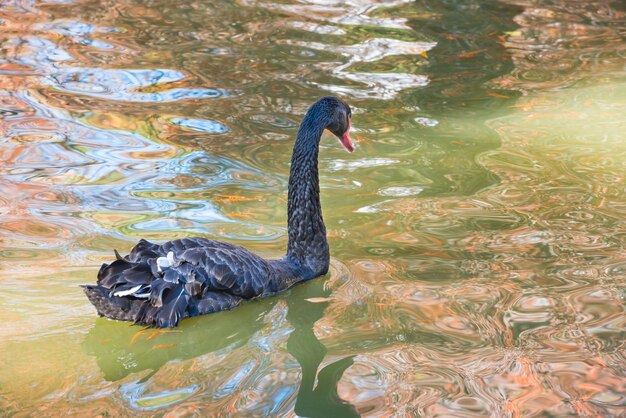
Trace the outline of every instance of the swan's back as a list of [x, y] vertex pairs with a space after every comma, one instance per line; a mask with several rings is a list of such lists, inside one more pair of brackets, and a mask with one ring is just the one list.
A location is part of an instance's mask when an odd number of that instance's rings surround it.
[[186, 238], [167, 242], [159, 246], [142, 239], [125, 258], [119, 256], [112, 264], [103, 264], [99, 272], [96, 286], [85, 286], [85, 292], [100, 314], [113, 319], [131, 320], [136, 323], [159, 327], [175, 327], [182, 318], [233, 308], [243, 300], [280, 290], [285, 274], [284, 270], [277, 271], [268, 261], [241, 247], [229, 243], [201, 238]]

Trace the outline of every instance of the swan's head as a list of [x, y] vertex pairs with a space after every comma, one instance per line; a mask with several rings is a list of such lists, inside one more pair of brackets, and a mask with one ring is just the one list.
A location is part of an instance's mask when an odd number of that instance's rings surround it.
[[330, 96], [320, 99], [319, 104], [323, 102], [330, 117], [330, 122], [327, 124], [326, 129], [333, 133], [348, 152], [354, 152], [355, 147], [349, 135], [351, 124], [351, 110], [348, 104], [336, 97]]

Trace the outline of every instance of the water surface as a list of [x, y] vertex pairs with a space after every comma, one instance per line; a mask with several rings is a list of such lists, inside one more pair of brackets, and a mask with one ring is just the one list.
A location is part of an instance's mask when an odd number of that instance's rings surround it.
[[[626, 89], [626, 10], [620, 1], [551, 2], [546, 0], [462, 1], [258, 1], [212, 2], [153, 0], [11, 1], [0, 6], [0, 415], [167, 416], [618, 416], [626, 405], [625, 341]], [[196, 235], [237, 243], [269, 257], [281, 256], [286, 247], [286, 196], [289, 156], [299, 121], [309, 105], [323, 94], [340, 95], [352, 105], [357, 152], [347, 155], [332, 136], [323, 136], [320, 157], [322, 203], [333, 257], [331, 273], [275, 297], [245, 304], [236, 310], [184, 321], [177, 330], [153, 331], [97, 317], [77, 285], [92, 282], [101, 263], [112, 259], [112, 248], [127, 252], [140, 237], [158, 241]]]

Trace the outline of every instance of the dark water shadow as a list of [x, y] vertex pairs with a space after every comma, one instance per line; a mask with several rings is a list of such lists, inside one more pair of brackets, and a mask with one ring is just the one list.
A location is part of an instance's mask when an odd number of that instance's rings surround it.
[[[150, 370], [149, 374], [142, 378], [142, 382], [147, 381], [162, 367], [171, 361], [192, 359], [206, 354], [224, 350], [233, 350], [246, 344], [266, 324], [262, 318], [272, 310], [280, 298], [284, 298], [288, 305], [287, 320], [295, 330], [289, 335], [287, 345], [288, 351], [298, 362], [302, 371], [302, 377], [296, 400], [295, 411], [301, 417], [352, 417], [359, 416], [354, 407], [337, 395], [337, 385], [345, 370], [353, 364], [352, 356], [341, 359], [318, 370], [327, 352], [326, 348], [316, 337], [313, 329], [315, 322], [321, 318], [328, 303], [310, 303], [306, 299], [330, 296], [331, 291], [324, 289], [325, 279], [318, 279], [299, 286], [277, 297], [246, 303], [231, 311], [185, 320], [178, 329], [164, 331], [143, 328], [101, 318], [97, 319], [94, 326], [89, 332], [82, 345], [83, 351], [94, 357], [106, 380], [117, 381], [135, 373]], [[319, 381], [315, 387], [316, 375]]]
[[275, 304], [277, 300], [266, 300], [257, 302], [247, 303], [231, 311], [185, 320], [178, 329], [166, 330], [155, 330], [101, 318], [97, 319], [95, 325], [89, 332], [82, 345], [83, 351], [94, 357], [106, 380], [115, 381], [122, 379], [131, 374], [151, 370], [153, 374], [170, 361], [192, 359], [208, 353], [216, 352], [224, 349], [233, 350], [246, 344], [254, 334], [266, 324], [262, 320], [263, 316], [269, 312]]
[[[294, 297], [287, 298], [288, 310], [287, 319], [294, 328], [288, 339], [287, 345], [289, 353], [295, 357], [301, 367], [302, 377], [294, 411], [298, 416], [307, 417], [356, 417], [360, 416], [354, 406], [348, 402], [340, 398], [337, 392], [337, 385], [345, 370], [353, 364], [353, 356], [346, 357], [332, 363], [319, 370], [320, 365], [329, 350], [316, 338], [314, 331], [314, 324], [322, 317], [329, 302], [311, 303], [305, 299], [328, 297], [333, 291], [324, 289], [325, 280], [314, 280], [304, 285], [296, 288], [292, 292]], [[318, 382], [315, 386], [316, 375]]]

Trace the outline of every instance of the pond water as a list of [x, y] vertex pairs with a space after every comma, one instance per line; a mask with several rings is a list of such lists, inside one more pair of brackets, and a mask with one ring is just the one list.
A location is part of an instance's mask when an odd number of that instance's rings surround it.
[[[626, 229], [626, 6], [621, 1], [475, 0], [456, 1], [358, 0], [249, 0], [205, 2], [190, 0], [5, 0], [0, 7], [0, 415], [7, 416], [201, 416], [618, 416], [626, 405], [625, 339]], [[351, 103], [357, 152], [348, 155], [331, 135], [323, 136], [320, 160], [322, 203], [333, 257], [330, 274], [268, 299], [247, 303], [235, 310], [184, 321], [177, 330], [156, 331], [99, 318], [77, 285], [94, 282], [100, 264], [113, 259], [113, 248], [126, 253], [140, 237], [157, 241], [196, 235], [234, 242], [269, 257], [281, 256], [286, 248], [286, 194], [290, 154], [298, 123], [309, 105], [324, 94], [337, 94]]]

